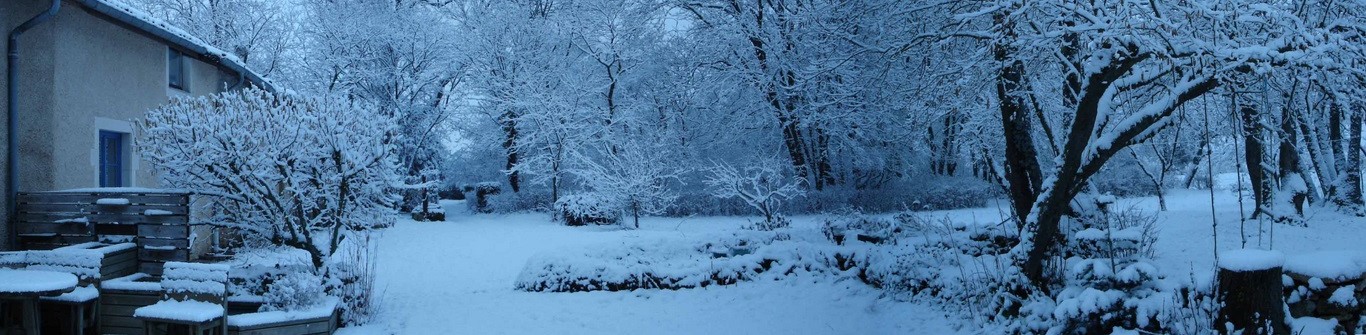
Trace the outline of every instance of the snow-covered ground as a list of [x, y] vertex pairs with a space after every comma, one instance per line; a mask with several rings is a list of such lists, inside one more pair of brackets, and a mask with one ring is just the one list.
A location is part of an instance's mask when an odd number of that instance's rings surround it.
[[[378, 286], [381, 310], [374, 325], [344, 331], [353, 334], [390, 333], [415, 334], [443, 333], [516, 334], [732, 333], [795, 334], [930, 334], [974, 333], [973, 327], [958, 316], [947, 316], [928, 304], [896, 301], [857, 281], [788, 280], [772, 282], [743, 282], [738, 285], [674, 291], [640, 290], [629, 292], [539, 293], [514, 290], [514, 283], [527, 260], [538, 253], [569, 252], [596, 245], [628, 243], [662, 237], [687, 237], [738, 229], [752, 219], [741, 217], [643, 218], [641, 230], [620, 230], [597, 227], [566, 227], [550, 222], [546, 214], [469, 215], [461, 203], [446, 203], [450, 221], [432, 223], [403, 221], [381, 233]], [[1242, 235], [1247, 236], [1246, 248], [1277, 249], [1289, 257], [1316, 251], [1366, 251], [1360, 239], [1366, 236], [1366, 220], [1336, 213], [1330, 208], [1307, 208], [1308, 228], [1277, 225], [1259, 236], [1256, 221], [1240, 228], [1237, 198], [1229, 191], [1215, 191], [1215, 208], [1218, 219], [1218, 247], [1221, 251], [1243, 248]], [[1177, 190], [1168, 196], [1169, 211], [1160, 213], [1156, 263], [1171, 280], [1186, 280], [1192, 276], [1209, 278], [1215, 263], [1208, 191]], [[980, 208], [926, 213], [932, 217], [948, 216], [956, 221], [999, 222], [1000, 208]], [[1156, 198], [1119, 199], [1118, 208], [1133, 206], [1156, 212]], [[795, 216], [793, 225], [814, 227], [819, 217]]]
[[[527, 260], [535, 254], [670, 235], [681, 236], [740, 228], [747, 219], [726, 217], [643, 219], [641, 230], [618, 230], [595, 227], [567, 227], [553, 224], [545, 214], [469, 215], [460, 203], [448, 203], [449, 221], [436, 223], [403, 221], [382, 233], [377, 288], [382, 306], [375, 325], [344, 331], [350, 334], [390, 333], [409, 334], [468, 333], [477, 334], [954, 334], [949, 318], [929, 307], [885, 298], [876, 290], [856, 281], [842, 283], [786, 281], [741, 283], [736, 285], [676, 291], [640, 290], [629, 292], [539, 293], [514, 290], [514, 283]], [[809, 217], [796, 224], [815, 224]]]

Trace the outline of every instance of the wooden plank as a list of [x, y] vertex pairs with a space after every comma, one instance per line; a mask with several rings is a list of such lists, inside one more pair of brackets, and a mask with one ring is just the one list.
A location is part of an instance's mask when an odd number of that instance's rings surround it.
[[171, 212], [171, 214], [186, 215], [189, 210], [187, 205], [121, 205], [111, 206], [87, 204], [58, 204], [36, 203], [34, 204], [22, 204], [17, 206], [17, 211], [21, 213], [60, 213], [75, 214], [79, 213], [96, 214], [127, 214], [142, 215], [148, 210], [158, 210]]
[[189, 243], [188, 239], [175, 239], [153, 238], [138, 237], [137, 239], [137, 243], [142, 246], [157, 247], [172, 247], [180, 249], [189, 249]]
[[99, 214], [123, 214], [144, 215], [149, 210], [157, 210], [170, 212], [171, 215], [187, 215], [189, 210], [188, 206], [182, 205], [122, 205], [118, 206], [96, 206], [94, 213]]
[[148, 274], [154, 276], [160, 276], [163, 271], [163, 262], [152, 261], [148, 260], [139, 260], [139, 272]]
[[164, 225], [142, 224], [137, 226], [137, 236], [149, 238], [187, 238], [190, 233], [190, 225]]
[[129, 224], [118, 224], [96, 223], [94, 231], [96, 235], [114, 235], [137, 236], [137, 226]]
[[156, 250], [143, 248], [139, 250], [139, 259], [143, 261], [158, 261], [162, 262], [171, 261], [189, 261], [189, 251], [185, 249], [161, 250]]
[[94, 206], [90, 204], [54, 204], [36, 203], [34, 204], [20, 204], [16, 206], [16, 210], [21, 213], [94, 213]]
[[150, 295], [114, 294], [101, 296], [101, 302], [102, 306], [119, 306], [130, 307], [128, 306], [138, 307], [150, 305], [160, 301], [160, 291], [148, 291], [156, 294]]
[[125, 250], [107, 254], [103, 256], [102, 263], [105, 266], [107, 266], [132, 260], [136, 260], [137, 253], [134, 249], [130, 248], [130, 249]]
[[122, 198], [127, 199], [134, 204], [188, 204], [188, 194], [172, 192], [164, 193], [112, 193], [108, 192], [94, 193], [45, 192], [38, 193], [20, 193], [18, 197], [18, 203], [87, 203], [92, 204], [100, 199], [111, 198]]
[[143, 323], [143, 321], [131, 316], [131, 311], [126, 315], [122, 314], [102, 314], [100, 322], [104, 325], [115, 327], [120, 327], [131, 328], [140, 327]]
[[63, 235], [88, 235], [93, 234], [91, 227], [84, 223], [73, 222], [69, 223], [47, 223], [25, 222], [16, 223], [16, 232], [19, 234], [42, 234], [47, 233]]
[[68, 220], [86, 218], [88, 214], [76, 213], [19, 213], [17, 217], [19, 222], [54, 222], [64, 220]]
[[331, 318], [315, 318], [268, 325], [259, 325], [251, 327], [228, 327], [230, 331], [236, 328], [238, 335], [285, 335], [308, 334], [323, 332], [327, 332], [329, 329], [328, 320]]
[[188, 224], [189, 220], [188, 215], [150, 215], [152, 216], [137, 214], [83, 214], [89, 221], [104, 224], [123, 224], [127, 225], [136, 224], [179, 224], [181, 225]]
[[137, 266], [138, 262], [136, 258], [132, 258], [119, 263], [105, 264], [101, 268], [101, 277], [109, 279], [130, 275], [137, 272]]
[[22, 235], [18, 237], [20, 244], [25, 246], [26, 249], [43, 250], [48, 250], [71, 245], [88, 242], [93, 242], [97, 239], [93, 236], [85, 235], [63, 235], [41, 236], [24, 236]]
[[141, 335], [145, 333], [143, 329], [144, 328], [122, 327], [101, 325], [99, 329], [100, 334], [128, 335]]

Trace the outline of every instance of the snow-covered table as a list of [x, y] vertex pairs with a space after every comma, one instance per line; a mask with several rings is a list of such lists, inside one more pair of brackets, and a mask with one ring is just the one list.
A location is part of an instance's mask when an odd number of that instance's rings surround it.
[[77, 277], [69, 273], [29, 270], [0, 269], [0, 299], [19, 302], [24, 310], [23, 327], [27, 334], [40, 334], [38, 327], [41, 318], [40, 311], [37, 307], [39, 298], [43, 296], [51, 296], [73, 291], [77, 284]]

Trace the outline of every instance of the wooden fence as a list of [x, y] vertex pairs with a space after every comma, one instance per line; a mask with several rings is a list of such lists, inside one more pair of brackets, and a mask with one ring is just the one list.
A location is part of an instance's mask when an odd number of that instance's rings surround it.
[[191, 235], [189, 194], [184, 192], [149, 190], [110, 191], [93, 190], [87, 191], [28, 192], [18, 194], [16, 225], [20, 246], [26, 249], [48, 249], [101, 240], [136, 242], [138, 249], [139, 271], [158, 276], [165, 261], [191, 261]]

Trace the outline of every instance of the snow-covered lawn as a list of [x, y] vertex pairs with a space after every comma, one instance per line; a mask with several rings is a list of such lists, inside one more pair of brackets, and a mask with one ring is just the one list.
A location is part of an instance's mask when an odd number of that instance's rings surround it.
[[[603, 245], [638, 243], [666, 237], [685, 238], [736, 230], [755, 218], [734, 217], [644, 218], [640, 230], [620, 230], [601, 227], [566, 227], [550, 222], [546, 214], [469, 215], [461, 203], [447, 202], [448, 222], [427, 223], [404, 220], [381, 233], [378, 290], [381, 310], [374, 325], [343, 330], [351, 334], [391, 333], [414, 334], [454, 333], [503, 334], [604, 334], [665, 333], [688, 334], [722, 333], [743, 334], [944, 334], [981, 332], [960, 316], [947, 316], [928, 303], [896, 301], [856, 280], [799, 279], [753, 282], [678, 291], [644, 290], [625, 292], [547, 293], [518, 291], [513, 287], [527, 260], [540, 253], [572, 252]], [[1243, 248], [1240, 232], [1248, 237], [1247, 248], [1277, 249], [1289, 257], [1320, 251], [1365, 252], [1366, 220], [1336, 213], [1331, 208], [1307, 208], [1309, 227], [1275, 226], [1274, 239], [1268, 230], [1259, 240], [1255, 221], [1242, 228], [1238, 223], [1237, 198], [1229, 191], [1216, 192], [1215, 208], [1219, 219], [1219, 250]], [[1187, 281], [1192, 277], [1210, 278], [1213, 272], [1214, 250], [1210, 220], [1209, 192], [1180, 190], [1168, 196], [1170, 211], [1160, 213], [1155, 263], [1170, 280]], [[1001, 208], [982, 208], [924, 213], [932, 218], [949, 217], [954, 221], [999, 222]], [[1119, 199], [1118, 208], [1134, 206], [1156, 213], [1156, 198]], [[795, 227], [814, 228], [820, 217], [798, 216], [793, 219]]]
[[[469, 215], [459, 203], [448, 203], [449, 221], [432, 223], [403, 221], [381, 233], [378, 285], [381, 309], [375, 325], [344, 331], [351, 334], [364, 333], [432, 334], [449, 333], [492, 334], [656, 334], [953, 334], [949, 319], [932, 308], [882, 297], [880, 292], [856, 281], [832, 283], [789, 280], [774, 282], [754, 282], [679, 291], [643, 290], [628, 292], [538, 293], [514, 290], [514, 283], [527, 260], [535, 254], [663, 236], [680, 236], [735, 229], [745, 223], [745, 218], [644, 219], [640, 230], [616, 230], [593, 227], [566, 227], [553, 224], [545, 214]], [[798, 219], [796, 224], [814, 224], [811, 218]]]

